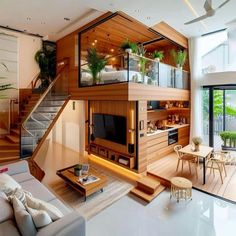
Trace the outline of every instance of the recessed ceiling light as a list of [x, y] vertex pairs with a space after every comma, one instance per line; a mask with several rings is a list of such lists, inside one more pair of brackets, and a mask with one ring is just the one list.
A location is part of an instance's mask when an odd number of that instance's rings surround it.
[[64, 17], [65, 22], [66, 21], [70, 21], [70, 18], [66, 17]]

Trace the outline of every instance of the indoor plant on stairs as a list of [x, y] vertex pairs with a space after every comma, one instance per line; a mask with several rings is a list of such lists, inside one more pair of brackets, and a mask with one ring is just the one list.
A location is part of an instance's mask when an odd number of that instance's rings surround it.
[[41, 90], [45, 90], [49, 85], [55, 76], [55, 72], [54, 65], [56, 61], [55, 54], [54, 52], [46, 48], [45, 48], [38, 50], [35, 55], [35, 60], [39, 66], [40, 70], [39, 79], [41, 80], [41, 84], [39, 88]]
[[107, 64], [107, 59], [106, 61], [105, 56], [98, 55], [97, 50], [94, 48], [89, 48], [87, 51], [87, 56], [88, 70], [85, 71], [89, 73], [90, 73], [92, 77], [93, 81], [93, 84], [99, 84], [101, 79], [100, 76], [100, 72], [104, 69], [106, 64]]

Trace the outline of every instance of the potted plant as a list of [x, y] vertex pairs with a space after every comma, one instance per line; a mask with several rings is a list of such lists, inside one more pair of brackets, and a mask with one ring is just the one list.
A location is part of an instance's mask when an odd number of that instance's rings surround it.
[[177, 68], [182, 69], [182, 68], [184, 65], [186, 61], [187, 55], [187, 51], [185, 50], [181, 50], [175, 51], [177, 50], [172, 50], [171, 53], [172, 56], [174, 61], [176, 64]]
[[104, 56], [102, 56], [98, 54], [96, 49], [94, 48], [89, 48], [87, 51], [87, 58], [88, 68], [87, 72], [91, 74], [93, 80], [93, 84], [98, 84], [100, 81], [100, 72], [104, 69], [107, 62], [107, 61]]
[[137, 53], [138, 47], [138, 45], [134, 42], [132, 42], [127, 39], [121, 44], [121, 49], [126, 52], [131, 53]]
[[147, 58], [145, 57], [146, 51], [143, 45], [139, 45], [138, 48], [137, 53], [140, 57], [139, 60], [139, 64], [140, 70], [142, 77], [142, 81], [145, 82], [146, 68]]
[[222, 147], [223, 150], [235, 150], [236, 148], [236, 132], [232, 131], [224, 131], [220, 133], [220, 136], [223, 142]]
[[81, 176], [82, 174], [82, 165], [81, 164], [77, 164], [74, 168], [74, 174], [77, 176]]
[[159, 51], [155, 50], [152, 54], [152, 56], [156, 61], [160, 62], [162, 59], [163, 61], [164, 55], [163, 51]]
[[193, 136], [192, 141], [194, 145], [194, 151], [197, 151], [195, 152], [199, 151], [200, 145], [202, 142], [202, 138], [200, 137], [194, 137]]

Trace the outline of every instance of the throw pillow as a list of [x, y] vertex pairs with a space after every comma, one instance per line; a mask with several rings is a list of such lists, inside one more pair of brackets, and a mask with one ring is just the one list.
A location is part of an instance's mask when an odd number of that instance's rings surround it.
[[9, 196], [8, 194], [8, 199], [9, 199], [11, 203], [13, 201], [11, 200], [15, 197], [23, 203], [24, 206], [26, 204], [26, 200], [25, 195], [33, 196], [32, 195], [31, 193], [27, 191], [22, 189], [21, 187], [20, 189], [18, 188], [14, 190], [14, 192], [13, 190]]
[[36, 235], [37, 232], [35, 227], [31, 216], [26, 210], [24, 206], [21, 201], [14, 197], [12, 200], [14, 212], [15, 217], [18, 228], [22, 235], [27, 236], [32, 236]]
[[52, 223], [52, 221], [50, 217], [46, 211], [42, 210], [38, 210], [31, 208], [27, 206], [26, 205], [27, 210], [30, 214], [36, 227], [36, 228], [40, 228], [46, 226], [51, 223]]
[[36, 198], [26, 195], [26, 200], [28, 207], [39, 210], [45, 210], [54, 222], [64, 216], [63, 215], [60, 210], [53, 205], [51, 204]]
[[4, 192], [4, 193], [8, 195], [9, 194], [17, 188], [21, 188], [21, 187], [12, 177], [5, 173], [1, 173], [3, 174], [0, 174], [0, 190]]
[[6, 195], [1, 190], [0, 192], [0, 224], [5, 221], [10, 219], [14, 219], [14, 215], [12, 207], [8, 200]]

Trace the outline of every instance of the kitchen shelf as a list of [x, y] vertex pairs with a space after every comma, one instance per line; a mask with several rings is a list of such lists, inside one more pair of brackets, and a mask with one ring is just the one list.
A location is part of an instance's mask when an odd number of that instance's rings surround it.
[[171, 108], [165, 109], [167, 108], [159, 109], [147, 110], [147, 113], [159, 112], [164, 111], [173, 111], [186, 110], [187, 111], [191, 109], [189, 108], [183, 108], [177, 107], [173, 107]]

